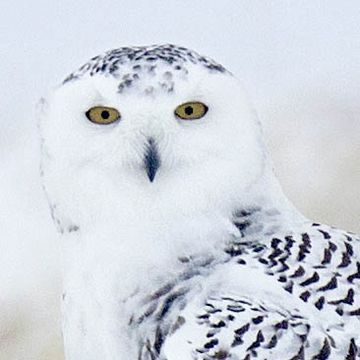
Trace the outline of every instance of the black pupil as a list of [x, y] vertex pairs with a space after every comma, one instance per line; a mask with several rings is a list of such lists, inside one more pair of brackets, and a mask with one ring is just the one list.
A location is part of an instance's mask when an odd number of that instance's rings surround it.
[[193, 107], [191, 106], [186, 106], [184, 110], [187, 115], [192, 115], [193, 113]]
[[104, 109], [101, 113], [101, 117], [104, 119], [108, 119], [110, 116], [110, 115], [109, 111], [105, 110]]

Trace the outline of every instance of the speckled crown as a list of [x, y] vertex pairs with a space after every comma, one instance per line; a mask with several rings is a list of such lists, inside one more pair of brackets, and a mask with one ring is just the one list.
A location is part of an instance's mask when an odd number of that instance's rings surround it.
[[110, 75], [122, 80], [119, 84], [119, 92], [123, 92], [127, 88], [132, 86], [134, 82], [140, 79], [141, 75], [146, 74], [155, 75], [158, 68], [167, 64], [166, 71], [162, 73], [162, 81], [159, 83], [163, 90], [169, 92], [173, 91], [174, 87], [173, 79], [174, 73], [183, 75], [187, 75], [188, 71], [186, 65], [189, 64], [199, 65], [209, 70], [209, 72], [224, 73], [228, 71], [221, 65], [209, 58], [202, 56], [195, 52], [184, 47], [167, 44], [165, 45], [157, 45], [137, 47], [124, 47], [108, 51], [93, 58], [67, 77], [63, 83], [73, 81], [86, 75], [93, 76], [97, 74]]

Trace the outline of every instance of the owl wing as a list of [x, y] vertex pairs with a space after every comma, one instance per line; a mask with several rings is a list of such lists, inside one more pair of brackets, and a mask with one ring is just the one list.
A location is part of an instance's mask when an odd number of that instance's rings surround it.
[[269, 246], [262, 250], [238, 251], [231, 262], [224, 265], [203, 283], [203, 294], [195, 295], [178, 317], [176, 330], [169, 334], [163, 345], [161, 354], [166, 360], [215, 359], [268, 359], [298, 360], [303, 359], [335, 359], [354, 360], [360, 358], [360, 242], [358, 237], [323, 225], [313, 224], [309, 228], [271, 239]]

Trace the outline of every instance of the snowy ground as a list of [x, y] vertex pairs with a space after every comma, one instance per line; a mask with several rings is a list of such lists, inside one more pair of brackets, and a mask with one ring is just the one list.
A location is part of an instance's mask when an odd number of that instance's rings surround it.
[[0, 26], [0, 75], [1, 85], [0, 116], [2, 127], [0, 134], [0, 158], [2, 171], [0, 177], [0, 223], [2, 235], [0, 241], [0, 360], [62, 360], [59, 320], [58, 297], [60, 290], [60, 275], [57, 245], [60, 240], [54, 230], [42, 192], [38, 175], [38, 143], [35, 118], [35, 106], [38, 99], [76, 67], [103, 50], [124, 45], [171, 42], [184, 45], [215, 58], [242, 79], [258, 110], [279, 177], [289, 197], [309, 217], [355, 231], [360, 231], [360, 74], [360, 5], [358, 1], [308, 0], [288, 1], [234, 0], [162, 1], [97, 0], [61, 1], [35, 0], [30, 2], [3, 0], [0, 4], [2, 19]]

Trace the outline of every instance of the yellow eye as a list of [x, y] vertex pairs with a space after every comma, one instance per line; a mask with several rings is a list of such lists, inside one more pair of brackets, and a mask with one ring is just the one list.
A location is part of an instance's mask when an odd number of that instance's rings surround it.
[[208, 107], [204, 104], [200, 102], [188, 102], [178, 106], [175, 110], [175, 115], [180, 118], [184, 120], [193, 120], [201, 118], [207, 113], [208, 109]]
[[92, 122], [98, 124], [103, 124], [105, 125], [110, 124], [118, 120], [121, 116], [118, 110], [114, 108], [101, 106], [97, 106], [91, 108], [85, 113], [88, 119]]

